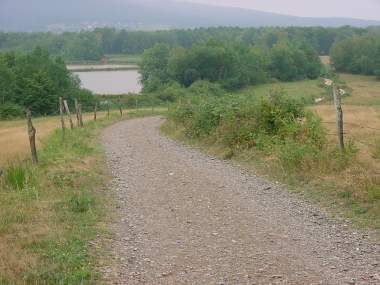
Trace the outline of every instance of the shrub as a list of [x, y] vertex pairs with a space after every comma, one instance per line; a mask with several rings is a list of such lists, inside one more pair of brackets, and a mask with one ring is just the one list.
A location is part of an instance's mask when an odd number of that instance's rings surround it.
[[195, 82], [188, 88], [188, 92], [192, 95], [201, 96], [201, 95], [214, 96], [221, 96], [225, 94], [225, 92], [222, 87], [218, 84], [216, 83], [212, 83], [208, 81], [202, 80], [200, 80]]
[[212, 96], [193, 96], [185, 103], [179, 104], [171, 110], [169, 116], [172, 121], [183, 125], [185, 134], [191, 138], [210, 138], [230, 149], [232, 153], [240, 149], [254, 149], [262, 152], [266, 155], [277, 157], [281, 166], [289, 172], [294, 172], [299, 169], [310, 170], [321, 165], [326, 159], [325, 151], [326, 141], [326, 133], [321, 124], [321, 120], [313, 113], [305, 111], [302, 103], [293, 99], [280, 91], [263, 98], [254, 97], [250, 94], [236, 95], [226, 95], [218, 97]]
[[16, 104], [11, 103], [7, 103], [5, 104], [0, 106], [0, 119], [11, 119], [21, 117], [24, 115], [24, 108]]

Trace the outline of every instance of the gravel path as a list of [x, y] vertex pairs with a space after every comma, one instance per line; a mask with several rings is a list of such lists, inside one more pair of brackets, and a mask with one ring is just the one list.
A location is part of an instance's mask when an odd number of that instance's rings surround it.
[[301, 197], [248, 172], [231, 163], [215, 159], [161, 136], [158, 129], [163, 119], [155, 117], [121, 122], [105, 130], [103, 140], [113, 177], [112, 188], [118, 198], [117, 214], [119, 218], [109, 226], [115, 235], [108, 243], [114, 264], [102, 269], [105, 281], [110, 284], [198, 284], [380, 284], [380, 245], [376, 240], [376, 234], [355, 231], [345, 220], [333, 221], [324, 212], [304, 201]]

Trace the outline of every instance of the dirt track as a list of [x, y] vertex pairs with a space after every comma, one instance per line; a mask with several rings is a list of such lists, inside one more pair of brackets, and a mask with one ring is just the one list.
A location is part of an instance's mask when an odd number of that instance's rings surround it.
[[110, 284], [198, 284], [380, 284], [380, 246], [369, 233], [355, 231], [346, 221], [333, 221], [322, 211], [302, 200], [302, 198], [264, 180], [229, 163], [212, 158], [161, 136], [158, 129], [162, 120], [158, 118], [142, 118], [119, 123], [104, 131], [103, 140], [114, 178], [112, 187], [118, 199], [118, 219], [110, 225], [115, 237], [108, 242], [113, 261], [113, 265], [103, 268], [104, 278]]

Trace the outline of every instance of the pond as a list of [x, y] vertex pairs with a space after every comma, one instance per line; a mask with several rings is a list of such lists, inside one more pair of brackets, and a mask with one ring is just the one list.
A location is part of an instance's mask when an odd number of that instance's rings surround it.
[[115, 95], [131, 93], [140, 93], [141, 89], [141, 85], [139, 81], [140, 74], [137, 69], [130, 70], [107, 70], [85, 71], [79, 71], [72, 72], [78, 75], [82, 83], [82, 87], [90, 90], [96, 94], [103, 95]]

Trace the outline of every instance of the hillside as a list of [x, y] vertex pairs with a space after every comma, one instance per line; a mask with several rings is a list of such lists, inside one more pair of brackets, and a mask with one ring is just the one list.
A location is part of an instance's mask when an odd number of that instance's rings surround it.
[[78, 1], [72, 0], [63, 1], [53, 0], [36, 0], [32, 2], [20, 0], [5, 0], [0, 2], [0, 30], [11, 31], [38, 31], [51, 30], [56, 31], [75, 30], [97, 26], [113, 26], [134, 29], [192, 28], [196, 27], [225, 26], [257, 27], [262, 26], [329, 26], [333, 27], [347, 25], [362, 27], [374, 25], [380, 25], [380, 21], [372, 21], [343, 18], [309, 18], [289, 16], [246, 9], [209, 6], [200, 4], [179, 2], [171, 0], [167, 1], [165, 5], [156, 0], [111, 0], [107, 1], [97, 0], [82, 0]]

